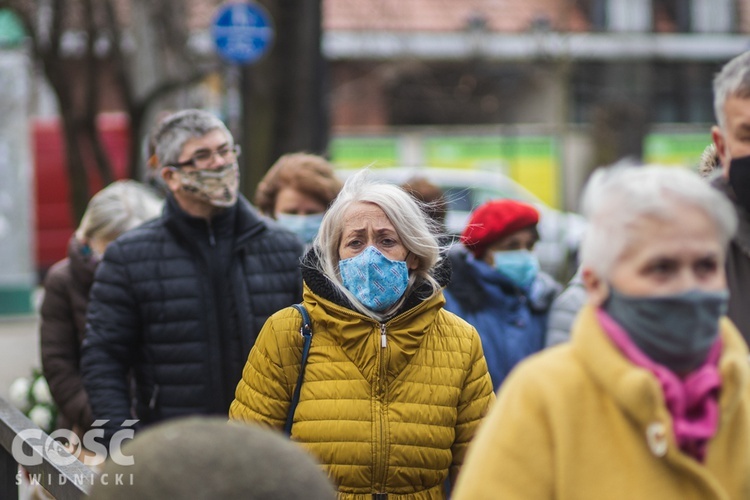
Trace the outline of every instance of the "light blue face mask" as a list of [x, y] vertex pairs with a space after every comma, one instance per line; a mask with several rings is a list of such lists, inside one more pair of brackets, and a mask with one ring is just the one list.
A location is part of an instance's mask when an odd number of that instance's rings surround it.
[[318, 232], [323, 219], [324, 213], [306, 215], [302, 215], [279, 213], [276, 217], [277, 222], [283, 227], [293, 232], [306, 244], [311, 244]]
[[395, 261], [387, 258], [373, 246], [369, 246], [357, 256], [339, 262], [339, 269], [344, 287], [348, 290], [368, 309], [378, 312], [385, 311], [396, 303], [404, 294], [408, 285], [409, 275], [406, 261]]
[[497, 251], [492, 253], [495, 269], [505, 277], [521, 288], [525, 289], [529, 287], [537, 277], [539, 270], [539, 262], [537, 257], [528, 250], [515, 250], [513, 251]]

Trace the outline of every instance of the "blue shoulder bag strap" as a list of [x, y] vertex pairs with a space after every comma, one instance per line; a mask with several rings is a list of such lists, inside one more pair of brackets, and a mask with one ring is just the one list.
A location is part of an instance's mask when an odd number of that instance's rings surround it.
[[291, 431], [296, 408], [299, 402], [301, 387], [303, 382], [305, 369], [309, 353], [312, 337], [312, 330], [309, 315], [305, 307], [301, 304], [294, 304], [293, 307], [299, 311], [302, 316], [302, 325], [300, 329], [300, 333], [303, 337], [304, 341], [300, 365], [300, 369], [290, 406], [284, 430], [287, 435], [291, 435]]

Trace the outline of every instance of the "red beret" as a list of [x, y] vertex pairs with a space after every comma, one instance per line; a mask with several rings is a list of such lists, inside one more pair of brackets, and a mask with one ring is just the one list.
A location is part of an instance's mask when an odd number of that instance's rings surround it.
[[536, 225], [539, 221], [539, 213], [533, 206], [526, 203], [508, 199], [488, 201], [474, 210], [470, 217], [466, 227], [461, 235], [461, 242], [478, 257], [482, 255], [487, 247], [503, 237], [525, 228]]

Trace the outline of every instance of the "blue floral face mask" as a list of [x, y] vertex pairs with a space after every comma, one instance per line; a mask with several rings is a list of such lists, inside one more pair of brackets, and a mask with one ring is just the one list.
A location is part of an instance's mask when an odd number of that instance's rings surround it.
[[344, 286], [368, 309], [378, 312], [385, 311], [396, 303], [405, 293], [409, 279], [408, 268], [405, 261], [394, 261], [387, 258], [373, 246], [369, 246], [357, 256], [339, 262], [339, 269]]
[[317, 214], [303, 215], [280, 213], [276, 215], [277, 222], [282, 226], [296, 234], [305, 244], [310, 244], [317, 234], [323, 219], [324, 213]]
[[494, 266], [497, 271], [521, 288], [528, 288], [534, 281], [539, 271], [539, 263], [537, 257], [527, 250], [517, 250], [513, 251], [501, 251], [493, 252]]

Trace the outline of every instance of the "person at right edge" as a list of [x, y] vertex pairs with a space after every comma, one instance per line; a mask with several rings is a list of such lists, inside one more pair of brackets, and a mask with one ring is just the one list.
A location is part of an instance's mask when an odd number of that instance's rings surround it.
[[583, 195], [583, 208], [590, 222], [581, 247], [581, 272], [588, 300], [575, 321], [570, 342], [541, 352], [518, 364], [499, 391], [498, 398], [471, 445], [452, 499], [617, 500], [726, 500], [750, 499], [750, 369], [747, 345], [725, 314], [728, 297], [724, 267], [724, 253], [738, 223], [730, 203], [692, 171], [670, 167], [647, 166], [602, 168], [593, 174]]
[[727, 279], [730, 292], [728, 316], [736, 325], [742, 334], [746, 342], [750, 344], [750, 308], [747, 301], [750, 296], [750, 50], [736, 57], [726, 64], [714, 79], [714, 107], [717, 123], [712, 129], [712, 136], [721, 164], [720, 172], [712, 180], [712, 185], [724, 193], [733, 204], [739, 220], [738, 231], [729, 246], [726, 262]]

